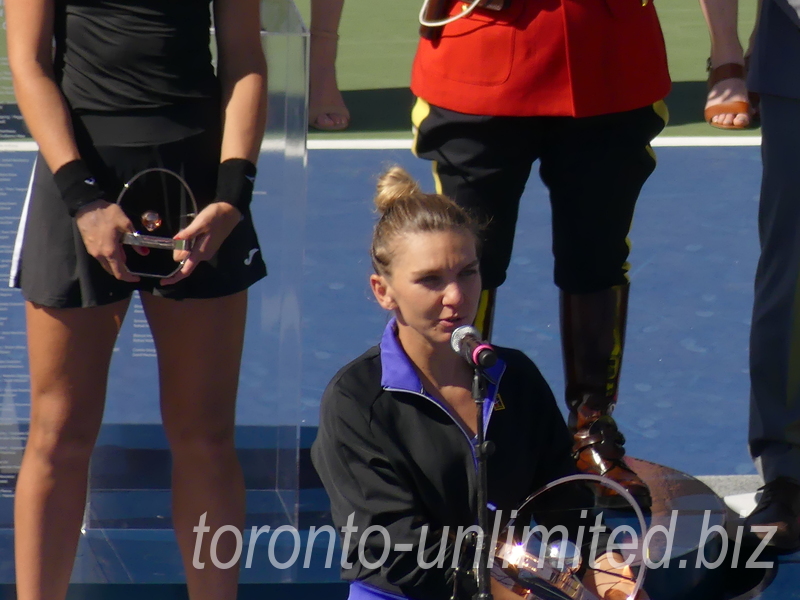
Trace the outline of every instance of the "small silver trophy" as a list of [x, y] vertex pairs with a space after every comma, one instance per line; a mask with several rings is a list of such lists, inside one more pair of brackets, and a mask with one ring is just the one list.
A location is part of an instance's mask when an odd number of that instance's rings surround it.
[[[122, 241], [126, 246], [126, 265], [131, 273], [146, 277], [162, 278], [169, 277], [180, 269], [181, 264], [173, 259], [173, 251], [191, 250], [191, 240], [177, 240], [173, 237], [188, 225], [198, 212], [197, 204], [193, 192], [185, 180], [175, 172], [162, 168], [151, 168], [139, 172], [124, 185], [117, 202], [136, 228], [136, 232], [124, 234]], [[151, 250], [144, 256], [132, 249], [133, 245]]]

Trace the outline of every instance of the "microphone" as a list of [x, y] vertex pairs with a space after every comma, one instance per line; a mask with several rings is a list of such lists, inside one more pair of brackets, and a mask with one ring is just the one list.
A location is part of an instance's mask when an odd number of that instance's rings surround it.
[[451, 335], [451, 346], [455, 352], [464, 358], [472, 367], [487, 368], [492, 367], [497, 361], [497, 354], [493, 347], [480, 339], [478, 330], [472, 326], [467, 325], [456, 328]]

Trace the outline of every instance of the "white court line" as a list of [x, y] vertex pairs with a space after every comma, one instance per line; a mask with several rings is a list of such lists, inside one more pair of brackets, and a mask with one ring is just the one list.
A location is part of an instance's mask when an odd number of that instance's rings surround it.
[[[659, 136], [652, 143], [652, 147], [730, 147], [759, 146], [761, 142], [761, 136]], [[382, 150], [391, 149], [410, 150], [412, 141], [409, 137], [401, 139], [314, 139], [308, 141], [308, 150]], [[34, 141], [0, 141], [0, 152], [30, 152], [38, 150]], [[262, 150], [275, 150], [284, 145], [273, 141], [262, 143]]]
[[[652, 143], [652, 147], [727, 147], [760, 146], [761, 142], [761, 136], [733, 136], [729, 137], [701, 136], [659, 136]], [[308, 142], [308, 149], [313, 150], [400, 149], [411, 149], [411, 139], [341, 139], [325, 140], [315, 139]]]
[[412, 139], [408, 138], [402, 139], [345, 139], [323, 140], [316, 139], [308, 141], [308, 149], [313, 150], [362, 150], [385, 149], [396, 149], [411, 150]]
[[650, 144], [654, 147], [731, 147], [754, 146], [760, 146], [761, 142], [761, 136], [733, 136], [729, 137], [715, 136], [659, 136]]

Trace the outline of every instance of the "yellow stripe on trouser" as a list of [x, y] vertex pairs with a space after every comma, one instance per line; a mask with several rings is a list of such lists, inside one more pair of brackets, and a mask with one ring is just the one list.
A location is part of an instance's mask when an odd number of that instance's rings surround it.
[[412, 152], [417, 156], [417, 147], [420, 125], [429, 115], [431, 111], [431, 108], [429, 103], [421, 98], [417, 98], [417, 99], [411, 113], [411, 117], [413, 134]]
[[[616, 304], [613, 317], [614, 321], [612, 336], [613, 336], [613, 347], [609, 356], [607, 377], [606, 382], [606, 397], [616, 399], [623, 352], [624, 339], [622, 329], [622, 322], [625, 317], [622, 305], [622, 294], [624, 291], [621, 286], [614, 286], [614, 290], [620, 290], [616, 295]], [[626, 279], [627, 277], [627, 267], [626, 269]]]
[[653, 109], [659, 117], [661, 117], [664, 122], [665, 126], [669, 123], [669, 112], [667, 104], [664, 100], [659, 100], [652, 105]]
[[474, 321], [474, 325], [480, 333], [482, 339], [489, 341], [491, 337], [494, 317], [494, 311], [496, 295], [496, 288], [489, 290], [482, 290], [477, 313]]
[[[430, 115], [431, 109], [430, 104], [422, 98], [417, 98], [411, 114], [414, 136], [412, 146], [412, 153], [416, 156], [418, 156], [417, 150], [419, 134], [419, 130], [423, 121]], [[432, 175], [434, 180], [435, 190], [437, 194], [443, 194], [441, 181], [437, 170], [438, 164], [435, 160], [430, 162], [432, 163]]]
[[432, 161], [432, 176], [434, 180], [435, 192], [440, 195], [444, 194], [441, 179], [438, 173], [438, 161]]

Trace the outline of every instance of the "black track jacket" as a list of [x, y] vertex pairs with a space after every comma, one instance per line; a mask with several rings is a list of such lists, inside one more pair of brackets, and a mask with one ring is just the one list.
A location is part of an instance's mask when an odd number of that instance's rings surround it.
[[[470, 437], [441, 403], [425, 393], [413, 366], [397, 340], [393, 319], [385, 330], [380, 346], [373, 347], [338, 372], [322, 397], [319, 433], [312, 447], [312, 460], [330, 498], [333, 520], [344, 542], [342, 578], [359, 583], [350, 597], [368, 597], [371, 588], [419, 600], [445, 600], [451, 597], [454, 572], [452, 567], [454, 543], [441, 533], [449, 525], [451, 536], [459, 528], [476, 524], [476, 464]], [[489, 372], [490, 383], [486, 405], [486, 436], [497, 448], [488, 461], [489, 503], [500, 510], [502, 521], [532, 493], [556, 478], [576, 472], [571, 455], [571, 437], [549, 387], [533, 362], [520, 351], [497, 347], [500, 360]], [[372, 526], [381, 526], [389, 535], [389, 550], [379, 566], [386, 542], [383, 534], [373, 531], [366, 537], [361, 554], [368, 566], [359, 561], [359, 544], [363, 532]], [[418, 553], [426, 563], [435, 562], [443, 552], [443, 567], [421, 568]], [[340, 531], [348, 525], [358, 529], [348, 537]]]

